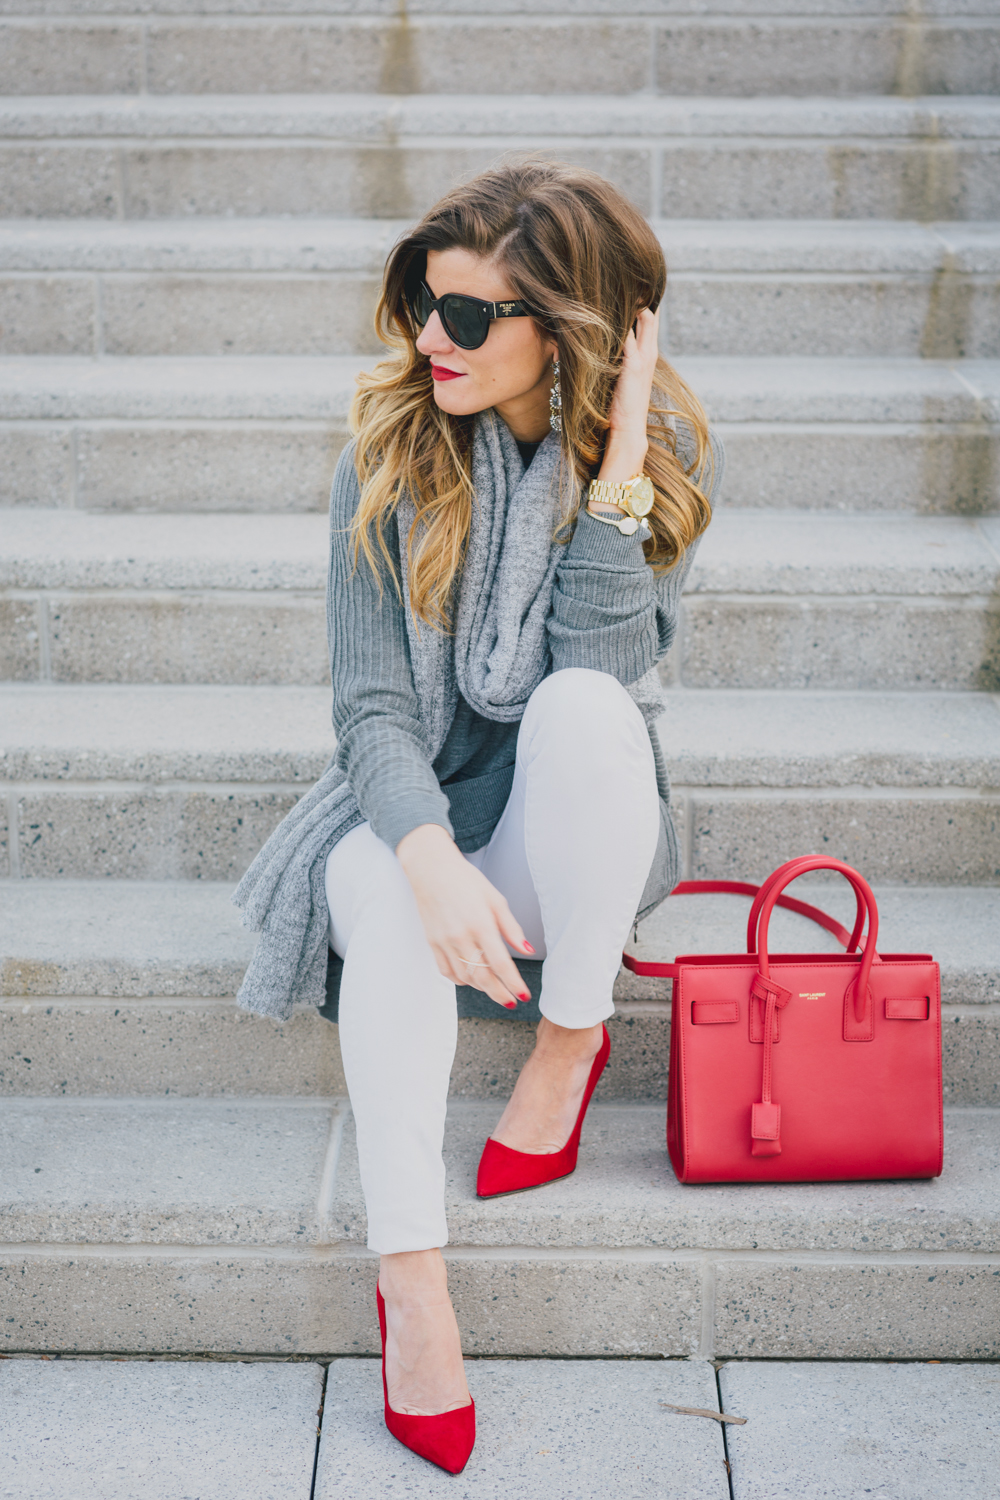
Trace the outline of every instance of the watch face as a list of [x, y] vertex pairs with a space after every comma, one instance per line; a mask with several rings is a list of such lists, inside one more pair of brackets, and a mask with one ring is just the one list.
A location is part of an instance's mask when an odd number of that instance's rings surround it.
[[639, 517], [645, 517], [653, 507], [655, 496], [654, 488], [648, 476], [642, 476], [632, 484], [629, 496], [629, 505], [634, 514]]

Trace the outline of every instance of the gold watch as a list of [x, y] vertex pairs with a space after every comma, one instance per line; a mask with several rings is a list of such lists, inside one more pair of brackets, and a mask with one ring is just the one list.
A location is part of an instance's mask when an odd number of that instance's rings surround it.
[[[587, 511], [596, 519], [616, 526], [622, 534], [631, 535], [637, 531], [642, 520], [648, 515], [654, 504], [655, 494], [651, 480], [646, 475], [642, 474], [621, 482], [593, 480], [589, 484]], [[614, 504], [626, 513], [620, 518], [600, 515], [589, 509], [592, 503]]]

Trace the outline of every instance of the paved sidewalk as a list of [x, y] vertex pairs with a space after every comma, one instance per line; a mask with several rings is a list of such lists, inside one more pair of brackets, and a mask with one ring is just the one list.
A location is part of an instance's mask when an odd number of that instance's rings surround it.
[[[389, 1436], [382, 1423], [379, 1363], [372, 1359], [336, 1359], [328, 1366], [318, 1456], [317, 1417], [325, 1384], [320, 1363], [16, 1358], [0, 1362], [0, 1500], [312, 1500], [434, 1500], [611, 1500], [916, 1500], [987, 1500], [995, 1494], [1000, 1451], [1000, 1365], [729, 1362], [716, 1374], [710, 1364], [695, 1361], [471, 1360], [467, 1367], [478, 1416], [478, 1443], [465, 1473], [453, 1479], [416, 1458]], [[719, 1389], [727, 1412], [747, 1418], [742, 1426], [670, 1411], [662, 1403], [719, 1411]]]

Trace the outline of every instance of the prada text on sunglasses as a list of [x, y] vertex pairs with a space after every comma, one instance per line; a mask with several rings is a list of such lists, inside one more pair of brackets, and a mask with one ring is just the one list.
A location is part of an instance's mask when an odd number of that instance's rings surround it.
[[491, 302], [460, 294], [447, 294], [435, 300], [425, 282], [420, 281], [407, 290], [406, 297], [414, 319], [421, 326], [426, 325], [432, 313], [437, 310], [446, 334], [459, 347], [470, 350], [478, 348], [486, 341], [491, 321], [501, 318], [530, 316], [528, 309], [522, 301]]

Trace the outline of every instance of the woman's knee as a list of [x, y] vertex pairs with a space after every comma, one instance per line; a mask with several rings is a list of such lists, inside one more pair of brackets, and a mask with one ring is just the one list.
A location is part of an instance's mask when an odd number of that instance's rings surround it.
[[639, 742], [648, 741], [644, 720], [636, 704], [622, 684], [611, 674], [587, 668], [566, 668], [550, 674], [535, 688], [527, 703], [524, 721], [529, 733], [542, 724], [557, 726], [558, 730], [575, 739], [596, 740], [602, 743], [621, 737], [639, 737]]

